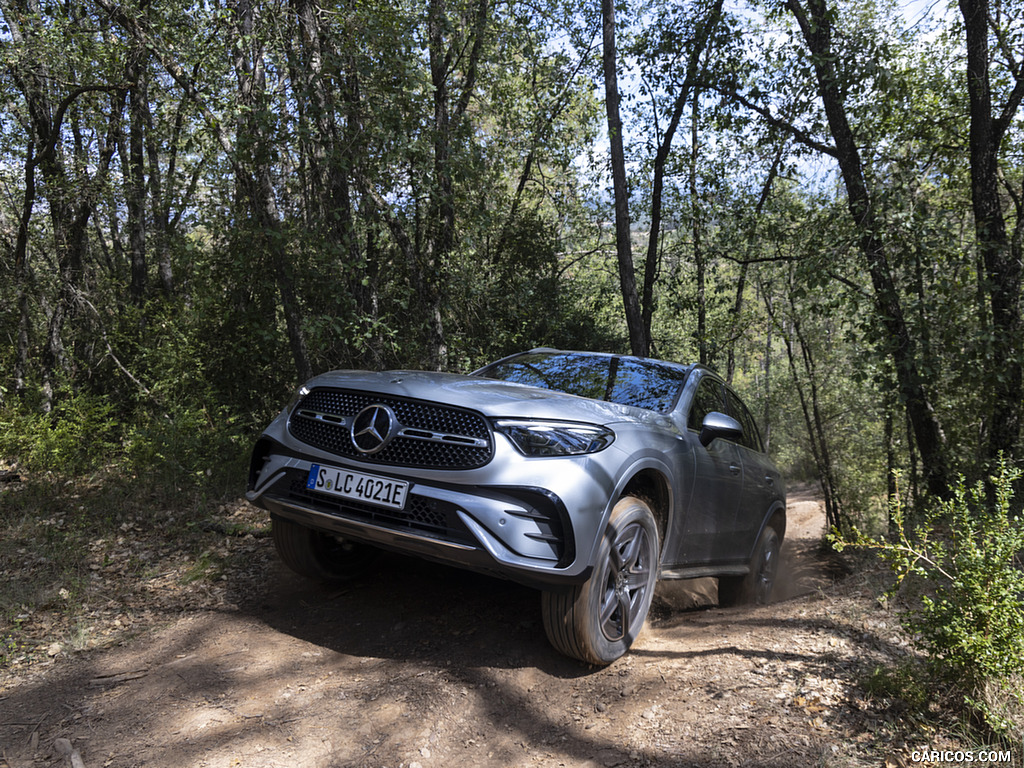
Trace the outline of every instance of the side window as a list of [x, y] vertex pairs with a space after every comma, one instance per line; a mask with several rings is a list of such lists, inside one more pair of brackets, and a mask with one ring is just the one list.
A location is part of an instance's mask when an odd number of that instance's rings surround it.
[[699, 432], [705, 417], [709, 412], [719, 412], [726, 413], [721, 384], [712, 378], [706, 377], [700, 381], [691, 406], [688, 421], [688, 427]]
[[758, 452], [763, 452], [763, 449], [756, 423], [749, 411], [737, 395], [728, 389], [727, 394], [729, 406], [729, 415], [738, 420], [743, 428], [743, 436], [741, 440], [742, 445]]

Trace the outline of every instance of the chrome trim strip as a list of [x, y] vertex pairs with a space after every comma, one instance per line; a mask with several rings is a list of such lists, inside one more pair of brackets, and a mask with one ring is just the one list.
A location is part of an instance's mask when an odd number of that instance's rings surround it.
[[309, 419], [320, 421], [339, 426], [349, 426], [349, 417], [341, 416], [334, 414], [326, 413], [303, 408], [304, 409], [297, 409], [294, 414]]
[[403, 427], [398, 432], [396, 437], [443, 443], [450, 445], [459, 445], [477, 448], [489, 448], [490, 440], [447, 433], [440, 433], [422, 429]]
[[449, 541], [444, 539], [411, 533], [402, 530], [362, 521], [356, 521], [346, 517], [323, 512], [315, 508], [282, 499], [271, 495], [268, 499], [279, 506], [323, 518], [332, 521], [350, 524], [358, 529], [370, 529], [387, 535], [391, 535], [422, 542], [440, 545], [463, 551], [477, 551], [476, 547]]
[[[469, 435], [455, 434], [451, 432], [435, 432], [431, 430], [414, 427], [401, 426], [394, 436], [399, 437], [406, 437], [412, 440], [423, 440], [429, 442], [441, 442], [447, 445], [462, 445], [483, 449], [490, 446], [490, 440], [482, 437], [470, 437]], [[304, 419], [310, 419], [341, 427], [351, 426], [351, 418], [347, 416], [340, 416], [306, 408], [295, 411], [295, 416], [300, 416]]]
[[[490, 446], [490, 440], [483, 438], [478, 438], [450, 433], [442, 433], [424, 429], [408, 427], [401, 425], [395, 436], [418, 440], [485, 449]], [[347, 427], [351, 425], [351, 418], [305, 408], [301, 408], [296, 410], [294, 415], [342, 427]]]

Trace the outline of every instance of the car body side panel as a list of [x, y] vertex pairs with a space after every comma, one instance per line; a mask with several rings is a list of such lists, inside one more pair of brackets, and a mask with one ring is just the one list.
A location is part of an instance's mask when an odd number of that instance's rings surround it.
[[743, 495], [743, 465], [737, 444], [718, 438], [706, 447], [701, 445], [694, 434], [696, 445], [694, 490], [687, 516], [686, 537], [680, 564], [690, 566], [736, 561], [740, 557], [741, 547], [736, 540], [736, 523]]
[[[784, 506], [781, 501], [785, 491], [781, 473], [765, 454], [738, 445], [738, 449], [744, 468], [744, 486], [742, 500], [737, 512], [737, 520], [735, 526], [737, 539], [741, 549], [740, 556], [748, 557], [754, 546], [766, 519], [781, 507], [784, 511]], [[765, 510], [765, 499], [773, 500], [769, 510]]]
[[[753, 546], [763, 524], [775, 510], [774, 501], [784, 497], [780, 474], [768, 456], [719, 437], [707, 446], [700, 444], [698, 432], [689, 425], [690, 408], [701, 380], [707, 378], [721, 384], [721, 380], [706, 369], [699, 369], [688, 380], [673, 418], [686, 435], [686, 443], [692, 455], [692, 489], [678, 514], [679, 537], [676, 562], [667, 565], [682, 568], [746, 565], [752, 554]], [[777, 481], [775, 489], [769, 487], [763, 477], [773, 474]], [[726, 408], [724, 400], [719, 407]]]

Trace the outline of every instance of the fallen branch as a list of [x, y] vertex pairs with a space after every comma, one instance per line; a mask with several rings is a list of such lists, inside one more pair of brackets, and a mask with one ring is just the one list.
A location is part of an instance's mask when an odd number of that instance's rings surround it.
[[90, 680], [90, 685], [96, 686], [116, 684], [127, 681], [141, 678], [145, 676], [149, 673], [149, 669], [142, 669], [136, 671], [98, 676]]
[[122, 363], [114, 352], [103, 323], [103, 318], [97, 309], [83, 294], [79, 294], [77, 298], [91, 309], [96, 316], [100, 333], [108, 354], [118, 368], [123, 374], [135, 384], [144, 395], [158, 405], [159, 404], [152, 394], [150, 389], [131, 373]]

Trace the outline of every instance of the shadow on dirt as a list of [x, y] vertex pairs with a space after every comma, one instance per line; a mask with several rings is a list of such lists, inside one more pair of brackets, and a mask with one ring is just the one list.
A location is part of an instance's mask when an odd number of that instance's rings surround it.
[[293, 575], [282, 566], [274, 568], [257, 595], [238, 596], [241, 611], [281, 632], [345, 655], [437, 663], [456, 662], [461, 666], [512, 669], [530, 665], [559, 678], [572, 678], [587, 674], [589, 666], [558, 655], [546, 641], [541, 618], [539, 592], [513, 583], [385, 552], [365, 575], [340, 585], [322, 586]]
[[[355, 656], [506, 669], [534, 667], [563, 680], [585, 676], [595, 670], [592, 666], [561, 656], [547, 643], [541, 619], [539, 592], [513, 583], [384, 551], [369, 571], [352, 581], [332, 586], [319, 585], [293, 574], [272, 557], [263, 583], [233, 596], [243, 613], [279, 631], [338, 653]], [[822, 590], [845, 574], [815, 539], [798, 539], [785, 542], [776, 601], [790, 600]], [[651, 627], [683, 626], [695, 615], [717, 605], [717, 581], [712, 578], [659, 582], [650, 619]]]
[[[811, 632], [838, 631], [828, 620], [782, 621], [765, 609], [707, 610], [714, 601], [714, 580], [671, 583], [659, 591], [659, 607], [649, 637], [618, 665], [601, 670], [561, 656], [545, 641], [537, 592], [508, 582], [387, 553], [361, 577], [339, 587], [323, 588], [294, 575], [278, 562], [268, 540], [224, 581], [229, 610], [181, 617], [174, 626], [135, 646], [92, 655], [62, 679], [44, 678], [13, 691], [0, 702], [0, 739], [27, 760], [34, 732], [46, 746], [59, 736], [85, 741], [90, 766], [196, 765], [216, 754], [223, 764], [272, 765], [259, 756], [265, 748], [283, 761], [298, 742], [306, 746], [294, 765], [376, 766], [417, 759], [431, 749], [460, 764], [491, 766], [520, 765], [527, 754], [560, 762], [581, 758], [597, 765], [728, 765], [737, 761], [712, 757], [684, 731], [660, 731], [662, 740], [645, 747], [625, 746], [640, 724], [655, 724], [660, 714], [648, 702], [653, 699], [679, 728], [689, 727], [687, 718], [728, 700], [702, 667], [736, 660], [793, 663], [825, 676], [832, 660], [810, 650], [772, 651], [738, 645], [744, 632], [762, 634], [785, 628]], [[831, 580], [815, 563], [815, 542], [799, 540], [786, 549], [790, 578], [785, 597], [810, 593]], [[770, 744], [766, 732], [738, 730], [732, 755], [749, 766], [793, 764], [793, 755]], [[812, 757], [820, 745], [812, 740], [802, 747]], [[722, 638], [726, 625], [739, 640]], [[320, 734], [335, 733], [329, 745]], [[244, 569], [259, 578], [241, 578]]]

